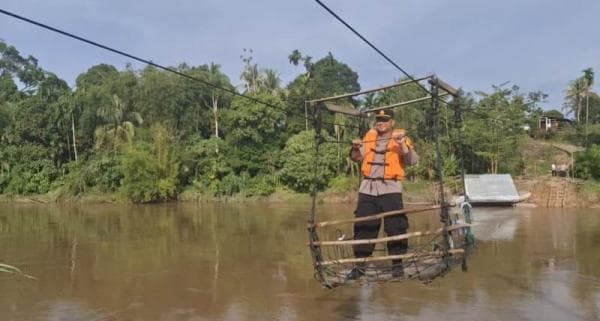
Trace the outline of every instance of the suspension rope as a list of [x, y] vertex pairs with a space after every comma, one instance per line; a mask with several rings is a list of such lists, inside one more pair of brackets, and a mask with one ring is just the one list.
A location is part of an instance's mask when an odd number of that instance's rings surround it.
[[340, 22], [357, 36], [370, 47], [374, 50], [388, 62], [392, 65], [409, 79], [418, 85], [422, 89], [426, 92], [432, 94], [412, 76], [390, 58], [378, 48], [374, 45], [368, 40], [360, 33], [331, 9], [320, 0], [315, 0], [318, 4], [328, 12]]

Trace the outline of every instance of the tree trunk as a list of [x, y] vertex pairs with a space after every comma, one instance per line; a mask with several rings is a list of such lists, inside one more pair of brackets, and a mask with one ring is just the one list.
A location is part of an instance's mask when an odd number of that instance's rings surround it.
[[577, 103], [576, 110], [576, 115], [577, 123], [580, 123], [580, 119], [581, 105], [581, 100], [579, 96], [579, 94], [576, 98], [576, 105]]
[[75, 132], [74, 119], [72, 114], [71, 113], [72, 131], [72, 137], [74, 154], [75, 158], [75, 162], [77, 163], [78, 159], [78, 157], [76, 145], [76, 139]]
[[68, 149], [69, 163], [72, 160], [71, 147], [70, 139], [69, 134], [68, 132], [66, 136], [67, 142], [67, 151]]
[[305, 130], [308, 131], [308, 118], [307, 105], [306, 102], [304, 107], [305, 111]]
[[[218, 99], [213, 92], [212, 97], [211, 95], [212, 101], [212, 105], [214, 117], [215, 127], [215, 137], [219, 139], [218, 115], [217, 117], [218, 111]], [[219, 154], [219, 147], [218, 142], [215, 149], [215, 154]]]
[[214, 117], [215, 127], [215, 137], [218, 138], [219, 138], [219, 134], [218, 119], [217, 115], [218, 111], [218, 101], [217, 96], [216, 98], [213, 92], [212, 99], [212, 105]]
[[589, 114], [589, 89], [588, 87], [588, 91], [586, 94], [586, 116], [585, 135], [585, 146], [588, 147], [588, 132]]

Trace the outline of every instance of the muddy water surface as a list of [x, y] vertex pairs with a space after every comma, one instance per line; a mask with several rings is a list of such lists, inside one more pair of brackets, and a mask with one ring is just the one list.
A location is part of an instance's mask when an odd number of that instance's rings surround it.
[[[305, 228], [309, 206], [273, 204], [119, 206], [115, 205], [69, 206], [0, 204], [0, 263], [9, 263], [38, 278], [34, 283], [0, 272], [0, 320], [34, 321], [41, 320], [369, 320], [600, 320], [600, 210], [495, 209], [491, 210], [475, 210], [477, 249], [469, 261], [469, 272], [454, 271], [429, 285], [412, 282], [324, 290], [313, 280], [310, 257], [305, 245], [307, 237]], [[331, 217], [351, 216], [352, 206], [338, 205], [320, 208]], [[436, 213], [411, 217], [411, 225], [417, 227], [436, 220]]]

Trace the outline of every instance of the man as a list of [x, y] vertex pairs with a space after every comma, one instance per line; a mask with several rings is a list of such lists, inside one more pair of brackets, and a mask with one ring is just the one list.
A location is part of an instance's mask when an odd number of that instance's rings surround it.
[[[363, 180], [359, 188], [358, 203], [355, 213], [355, 217], [363, 217], [403, 208], [402, 193], [402, 181], [405, 177], [405, 166], [415, 164], [419, 158], [414, 151], [410, 139], [406, 137], [406, 131], [402, 129], [394, 129], [395, 123], [392, 110], [382, 110], [377, 113], [374, 128], [368, 131], [363, 140], [353, 140], [350, 158], [354, 161], [362, 161], [362, 168]], [[354, 227], [354, 240], [377, 238], [381, 220], [371, 220], [373, 221], [357, 222]], [[408, 228], [408, 218], [404, 214], [384, 218], [384, 230], [388, 236], [405, 234]], [[408, 240], [387, 242], [388, 255], [397, 255], [407, 253]], [[365, 258], [371, 256], [374, 249], [375, 244], [360, 244], [353, 247], [355, 258]], [[399, 277], [403, 276], [402, 260], [392, 260], [392, 277]], [[347, 275], [348, 279], [356, 279], [364, 274], [364, 264], [359, 264]]]

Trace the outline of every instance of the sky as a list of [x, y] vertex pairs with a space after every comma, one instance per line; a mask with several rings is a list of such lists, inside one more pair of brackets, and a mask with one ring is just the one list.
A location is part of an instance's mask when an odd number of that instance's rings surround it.
[[[410, 74], [419, 76], [433, 73], [450, 84], [468, 91], [492, 91], [492, 85], [519, 86], [522, 92], [542, 91], [549, 95], [543, 107], [547, 109], [561, 109], [566, 87], [588, 67], [600, 73], [600, 0], [513, 0], [493, 1], [471, 0], [361, 0], [322, 0], [332, 9]], [[175, 66], [184, 62], [191, 66], [213, 62], [219, 64], [235, 85], [241, 83], [239, 76], [243, 67], [240, 57], [244, 48], [252, 48], [254, 61], [262, 68], [277, 69], [285, 85], [303, 71], [303, 67], [290, 65], [288, 56], [294, 49], [318, 59], [331, 52], [336, 59], [347, 64], [359, 74], [359, 81], [363, 89], [389, 84], [402, 77], [401, 73], [336, 20], [313, 0], [258, 0], [254, 1], [212, 0], [144, 0], [1, 0], [0, 8], [52, 26], [163, 65]], [[79, 74], [96, 64], [109, 63], [122, 70], [129, 61], [136, 68], [144, 68], [142, 64], [4, 15], [0, 14], [0, 39], [17, 48], [22, 55], [32, 55], [38, 59], [41, 67], [54, 73], [72, 85]]]

